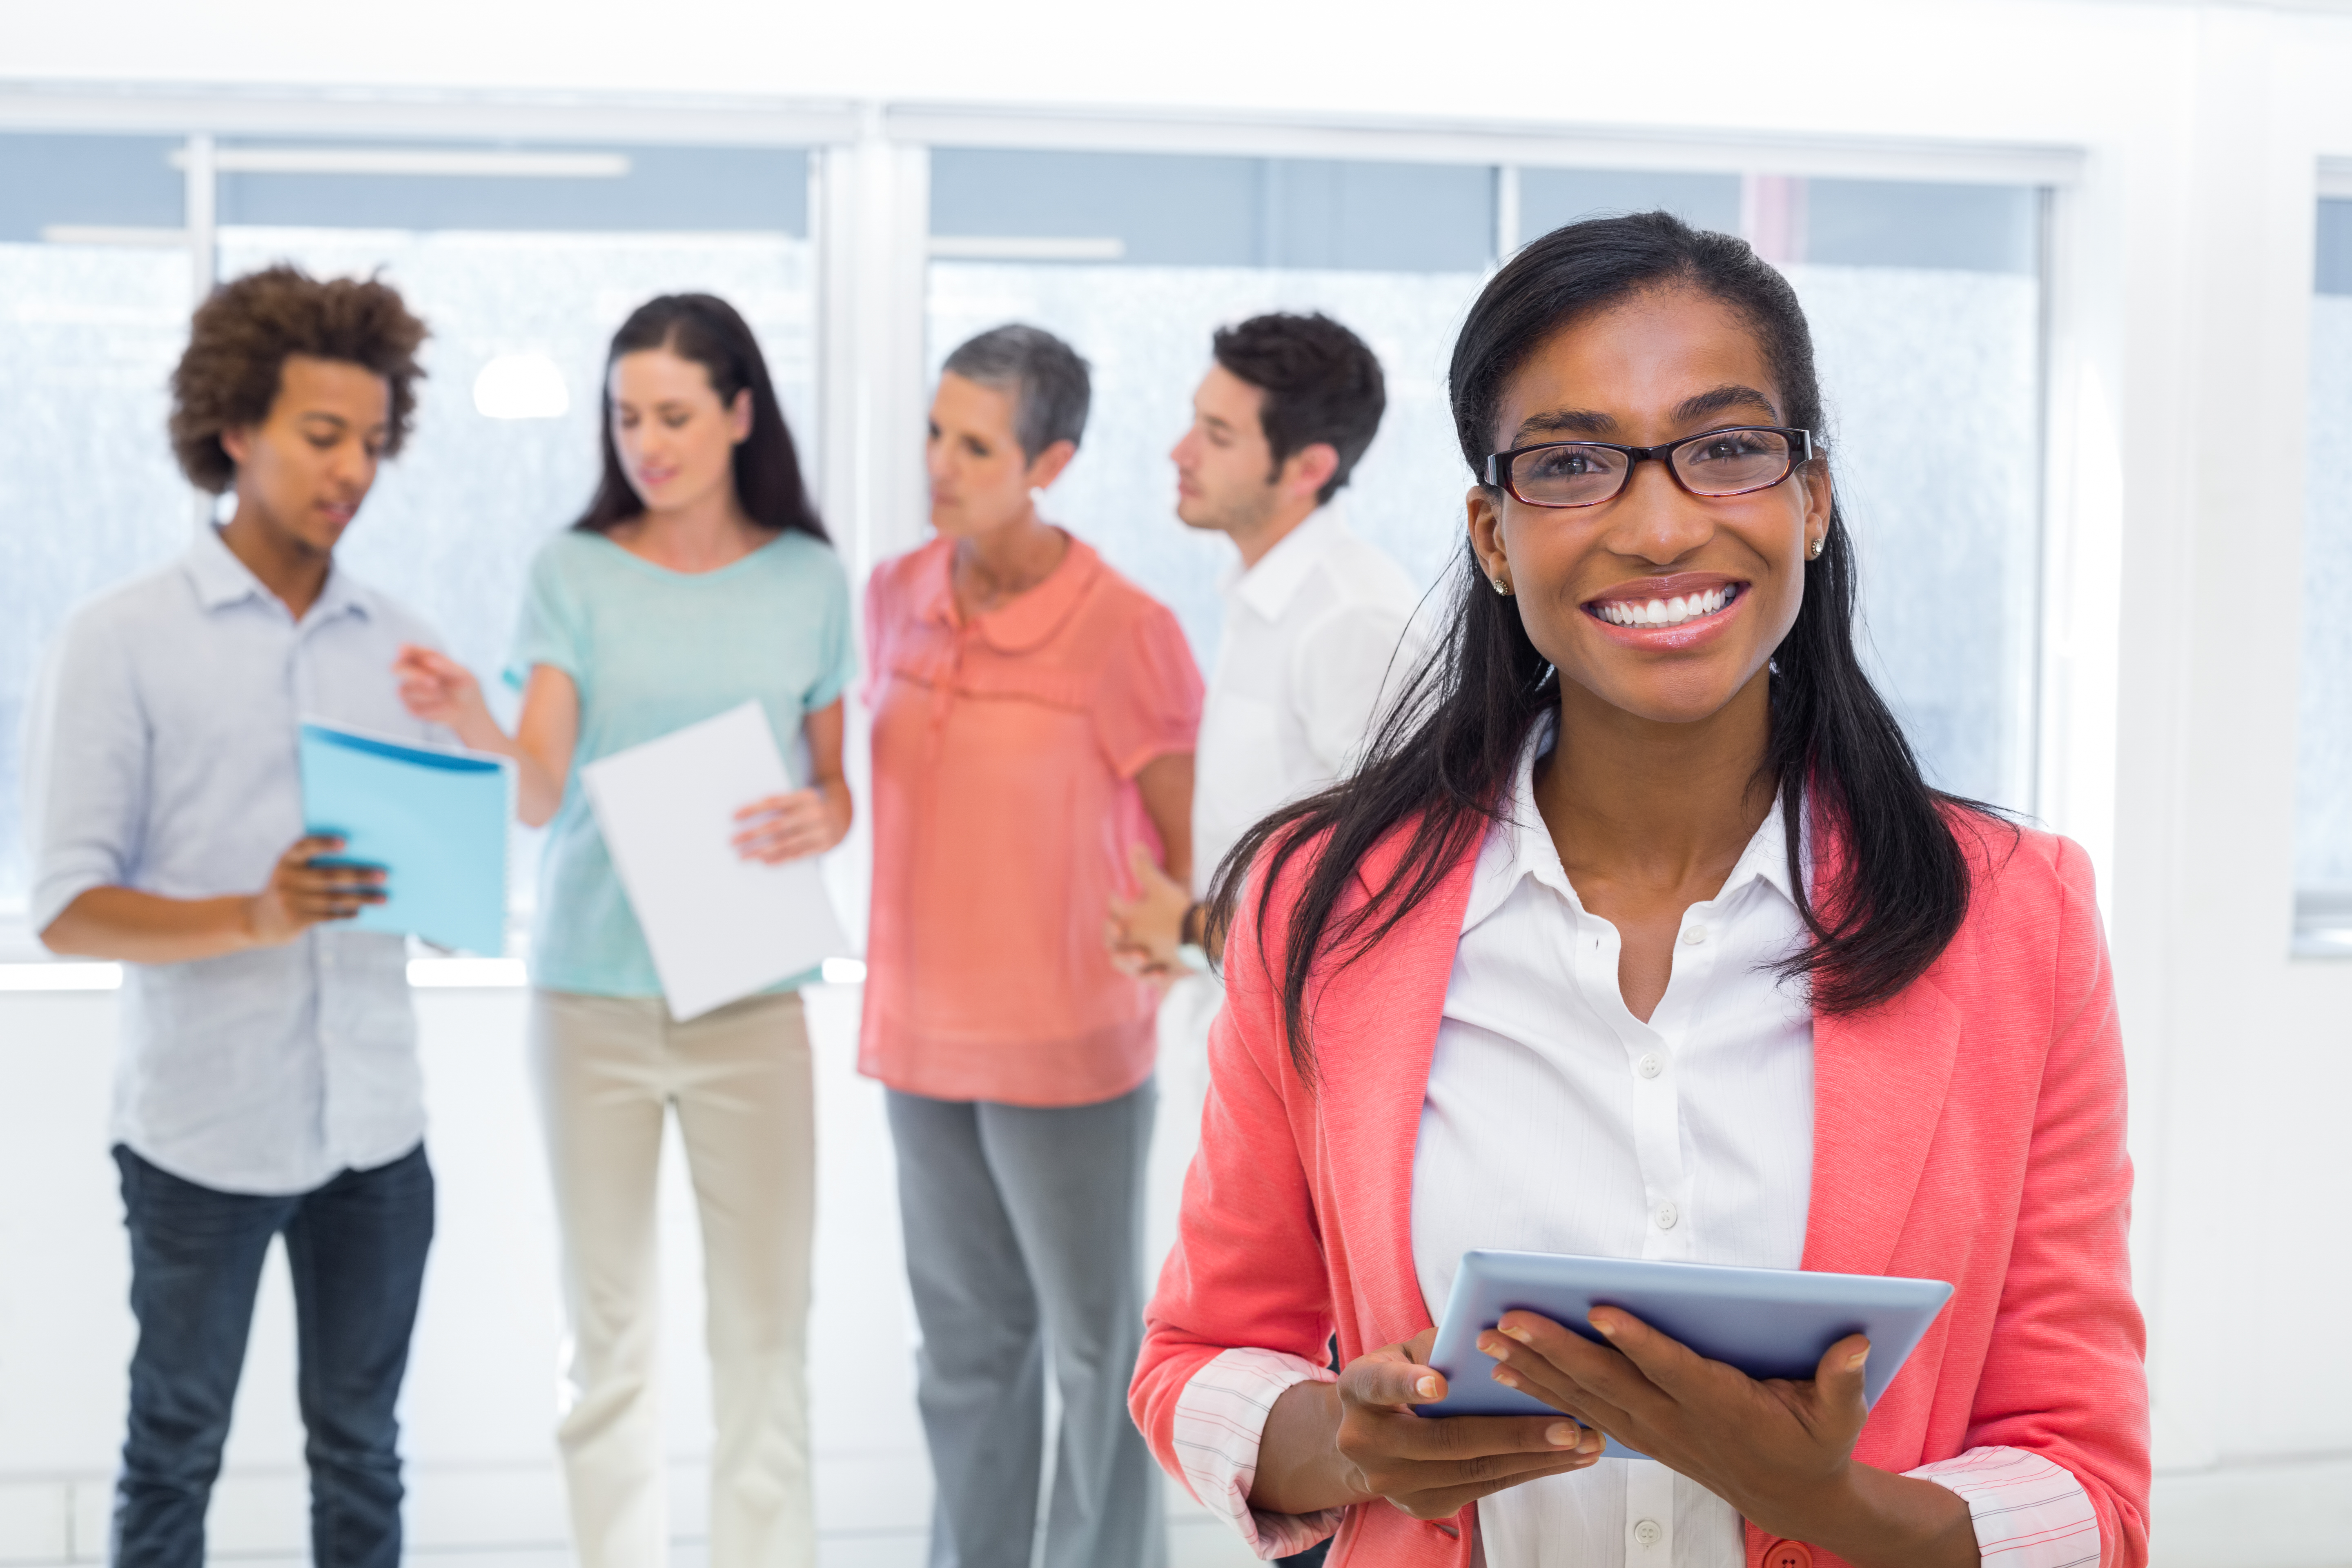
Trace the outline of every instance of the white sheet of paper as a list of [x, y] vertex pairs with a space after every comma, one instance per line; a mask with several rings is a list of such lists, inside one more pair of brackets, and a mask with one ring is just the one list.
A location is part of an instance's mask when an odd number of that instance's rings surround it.
[[813, 857], [773, 866], [742, 858], [731, 843], [740, 807], [793, 788], [764, 711], [755, 700], [586, 765], [581, 772], [590, 801], [630, 903], [646, 934], [672, 1015], [681, 1020], [699, 1016], [850, 951]]

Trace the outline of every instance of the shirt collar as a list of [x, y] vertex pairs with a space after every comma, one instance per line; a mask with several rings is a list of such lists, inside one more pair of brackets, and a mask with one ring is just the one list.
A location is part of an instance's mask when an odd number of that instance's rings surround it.
[[[997, 608], [971, 618], [971, 626], [982, 640], [999, 652], [1016, 655], [1035, 650], [1052, 638], [1076, 612], [1102, 567], [1098, 552], [1066, 530], [1067, 547], [1061, 561], [1040, 582]], [[935, 558], [929, 563], [923, 590], [923, 616], [954, 628], [961, 625], [952, 590], [953, 541], [938, 540]]]
[[[1481, 847], [1463, 928], [1471, 929], [1498, 910], [1522, 879], [1531, 878], [1558, 893], [1580, 913], [1583, 907], [1565, 872], [1555, 845], [1535, 804], [1533, 776], [1538, 762], [1553, 749], [1557, 715], [1548, 715], [1534, 726], [1520, 755], [1505, 817], [1489, 827]], [[1710, 902], [1720, 905], [1736, 899], [1751, 882], [1763, 881], [1795, 904], [1789, 871], [1783, 796], [1779, 796], [1745, 847], [1720, 890]], [[1809, 882], [1811, 875], [1811, 834], [1801, 834], [1799, 845], [1801, 869]]]
[[[254, 598], [283, 607], [282, 603], [226, 545], [215, 525], [203, 523], [183, 561], [204, 609], [211, 612]], [[349, 611], [367, 616], [373, 612], [365, 592], [348, 573], [331, 566], [319, 598], [304, 619], [320, 622]]]
[[1236, 598], [1266, 621], [1277, 621], [1328, 549], [1345, 533], [1345, 521], [1337, 498], [1311, 512], [1245, 571], [1237, 561], [1229, 564], [1220, 578], [1219, 588], [1229, 598]]

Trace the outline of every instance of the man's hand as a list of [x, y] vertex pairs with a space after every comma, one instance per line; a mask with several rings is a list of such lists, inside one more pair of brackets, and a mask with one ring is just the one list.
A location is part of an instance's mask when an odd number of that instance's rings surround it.
[[252, 946], [276, 946], [290, 942], [313, 924], [352, 919], [366, 906], [385, 902], [386, 872], [377, 868], [349, 865], [317, 865], [313, 862], [343, 847], [345, 840], [332, 836], [308, 836], [297, 841], [278, 859], [267, 886], [245, 900], [245, 924]]
[[1167, 875], [1139, 844], [1130, 850], [1130, 868], [1139, 892], [1132, 901], [1112, 897], [1105, 933], [1115, 963], [1125, 973], [1143, 977], [1170, 979], [1181, 973], [1183, 966], [1179, 951], [1184, 941], [1183, 920], [1192, 903], [1187, 889]]

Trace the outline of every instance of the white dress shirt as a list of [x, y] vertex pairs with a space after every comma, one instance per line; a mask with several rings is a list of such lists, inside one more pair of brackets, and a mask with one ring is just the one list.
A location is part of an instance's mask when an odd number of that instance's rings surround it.
[[[1463, 1251], [1487, 1247], [1795, 1269], [1801, 1261], [1810, 1197], [1812, 1133], [1812, 1013], [1802, 985], [1780, 982], [1771, 966], [1802, 947], [1806, 933], [1791, 897], [1782, 816], [1776, 804], [1715, 897], [1685, 911], [1666, 989], [1646, 1024], [1629, 1012], [1619, 986], [1622, 939], [1612, 923], [1583, 909], [1533, 801], [1533, 747], [1522, 761], [1512, 816], [1484, 841], [1434, 1048], [1415, 1157], [1412, 1208], [1415, 1268], [1433, 1321], [1443, 1313]], [[1731, 1506], [1656, 1462], [1611, 1458], [1584, 1471], [1508, 1489], [1480, 1502], [1480, 1534], [1490, 1567], [1738, 1568], [1745, 1561], [1743, 1522]]]
[[[183, 900], [255, 892], [304, 828], [297, 752], [299, 720], [313, 716], [404, 740], [446, 741], [403, 708], [389, 668], [402, 642], [435, 643], [426, 625], [338, 569], [299, 623], [207, 527], [182, 559], [110, 591], [74, 612], [51, 654], [27, 716], [26, 825], [34, 877], [29, 916], [39, 931], [86, 890], [111, 884]], [[288, 944], [175, 964], [127, 964], [112, 1138], [173, 1175], [219, 1191], [278, 1195], [310, 1191], [344, 1169], [367, 1169], [403, 1156], [422, 1139], [425, 1122], [403, 937], [320, 925]]]
[[1422, 648], [1406, 636], [1420, 596], [1402, 567], [1349, 529], [1336, 500], [1310, 514], [1245, 572], [1235, 563], [1220, 582], [1226, 609], [1215, 666], [1208, 683], [1196, 749], [1192, 825], [1195, 897], [1204, 894], [1217, 864], [1251, 826], [1280, 805], [1328, 784], [1353, 766], [1383, 697], [1394, 695]]
[[[1423, 649], [1411, 625], [1420, 596], [1401, 567], [1349, 529], [1337, 500], [1313, 511], [1245, 572], [1234, 562], [1220, 581], [1226, 609], [1216, 662], [1208, 683], [1196, 744], [1192, 813], [1193, 897], [1204, 897], [1219, 862], [1250, 827], [1275, 809], [1332, 784], [1357, 762], [1378, 709], [1397, 691]], [[1197, 1143], [1207, 1085], [1206, 1042], [1224, 994], [1214, 972], [1185, 973], [1170, 988], [1157, 1016], [1159, 1109], [1153, 1137], [1146, 1241], [1153, 1266], [1172, 1245], [1183, 1173]]]
[[[1685, 911], [1665, 992], [1646, 1023], [1631, 1015], [1619, 986], [1620, 933], [1581, 905], [1534, 803], [1533, 773], [1552, 735], [1545, 723], [1522, 755], [1509, 814], [1483, 840], [1435, 1045], [1415, 1152], [1412, 1217], [1416, 1273], [1433, 1322], [1441, 1316], [1464, 1250], [1501, 1248], [1790, 1268], [1801, 1266], [1809, 1210], [1812, 1142], [1812, 1016], [1802, 984], [1781, 981], [1772, 968], [1806, 940], [1791, 894], [1783, 816], [1776, 803], [1716, 896]], [[1605, 1458], [1588, 1469], [1503, 1490], [1479, 1502], [1478, 1547], [1486, 1568], [1742, 1568], [1744, 1523], [1732, 1506], [1655, 1461]], [[1176, 1413], [1180, 1442], [1189, 1434], [1186, 1479], [1266, 1557], [1295, 1551], [1338, 1526], [1337, 1511], [1294, 1519], [1246, 1508], [1265, 1412], [1287, 1385], [1332, 1374], [1294, 1356], [1244, 1348], [1221, 1354], [1188, 1384]], [[2015, 1449], [1981, 1449], [1915, 1471], [1969, 1498], [1987, 1561], [2002, 1568], [2056, 1568], [2077, 1560], [2090, 1504], [2078, 1481], [2046, 1459]], [[2021, 1505], [2041, 1526], [2018, 1545]]]

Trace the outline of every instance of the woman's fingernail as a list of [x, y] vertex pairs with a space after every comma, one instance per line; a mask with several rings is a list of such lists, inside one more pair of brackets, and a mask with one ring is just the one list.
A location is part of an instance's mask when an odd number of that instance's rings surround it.
[[1439, 1392], [1439, 1381], [1434, 1375], [1425, 1375], [1417, 1381], [1415, 1385], [1417, 1393], [1423, 1398], [1435, 1398]]
[[1529, 1334], [1524, 1328], [1513, 1325], [1501, 1327], [1500, 1331], [1516, 1341], [1526, 1344], [1529, 1340]]
[[1592, 1320], [1592, 1326], [1602, 1334], [1612, 1339], [1617, 1330], [1612, 1320]]
[[1495, 1381], [1507, 1387], [1517, 1388], [1521, 1381], [1517, 1375], [1506, 1367], [1497, 1366], [1493, 1374]]
[[1850, 1370], [1860, 1370], [1867, 1361], [1869, 1351], [1867, 1347], [1850, 1357], [1848, 1365]]
[[1564, 1423], [1554, 1423], [1546, 1431], [1547, 1440], [1558, 1447], [1571, 1447], [1576, 1443], [1580, 1431], [1573, 1424]]

